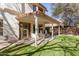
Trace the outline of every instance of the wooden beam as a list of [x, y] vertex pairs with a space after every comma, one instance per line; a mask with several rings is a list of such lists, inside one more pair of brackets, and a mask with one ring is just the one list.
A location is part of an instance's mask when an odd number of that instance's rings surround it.
[[8, 8], [4, 8], [4, 12], [7, 12], [11, 14], [15, 15], [22, 14], [20, 13], [19, 12]]

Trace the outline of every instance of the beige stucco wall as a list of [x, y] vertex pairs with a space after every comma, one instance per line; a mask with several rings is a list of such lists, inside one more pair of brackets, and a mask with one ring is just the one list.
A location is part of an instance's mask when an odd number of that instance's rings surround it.
[[[15, 19], [16, 15], [13, 15], [9, 13], [5, 12], [4, 12], [5, 18], [3, 16], [0, 12], [0, 18], [2, 18], [3, 20], [3, 35], [6, 36], [6, 35], [10, 36], [14, 36], [8, 25], [4, 19], [5, 19], [6, 18], [9, 23], [11, 26], [13, 30], [17, 36], [18, 38], [19, 36], [19, 22], [16, 18]], [[5, 9], [3, 8], [8, 8], [12, 10], [14, 10], [18, 12], [22, 12], [22, 6], [19, 2], [18, 4], [14, 3], [9, 3], [11, 4], [5, 3], [0, 3], [0, 8]], [[25, 6], [25, 13], [28, 13], [33, 12], [32, 7], [32, 5], [26, 3]]]
[[[7, 20], [15, 33], [19, 37], [19, 25], [18, 26], [19, 22], [16, 20], [15, 16], [8, 13], [5, 13], [5, 16]], [[7, 23], [6, 23], [6, 21], [4, 20], [4, 25], [3, 25], [4, 26], [4, 31], [3, 31], [4, 35], [13, 35], [12, 31], [10, 29]], [[6, 30], [8, 30], [10, 33], [7, 33], [7, 31]], [[5, 19], [3, 18], [3, 19]], [[6, 24], [6, 25], [5, 25]], [[5, 34], [6, 33], [6, 34]]]
[[26, 3], [25, 6], [25, 13], [28, 13], [33, 12], [32, 6], [33, 7], [31, 4]]
[[[4, 8], [2, 9], [7, 8], [20, 12], [22, 12], [22, 4], [20, 3], [0, 3], [0, 8]], [[32, 5], [27, 3], [25, 3], [25, 13], [28, 13], [33, 12], [32, 7]]]

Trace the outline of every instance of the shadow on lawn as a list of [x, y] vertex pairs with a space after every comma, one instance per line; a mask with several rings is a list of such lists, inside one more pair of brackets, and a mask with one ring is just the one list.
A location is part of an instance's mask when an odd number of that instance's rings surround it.
[[[11, 45], [7, 47], [0, 49], [0, 56], [4, 56], [2, 55], [6, 56], [4, 55], [9, 56], [8, 53], [10, 53], [20, 49], [26, 47], [30, 46], [30, 43], [29, 45], [25, 44], [21, 44], [12, 46]], [[1, 52], [1, 50], [2, 50], [2, 51]]]
[[33, 51], [27, 53], [26, 51], [26, 53], [18, 54], [15, 56], [27, 55], [27, 56], [31, 56], [35, 53], [40, 51], [40, 49], [41, 49], [46, 46], [46, 45], [48, 42], [46, 44], [38, 48]]
[[[62, 51], [63, 50], [64, 53], [64, 56], [66, 56], [67, 51], [68, 53], [70, 53], [71, 56], [77, 56], [73, 53], [74, 51], [79, 51], [79, 49], [78, 50], [75, 50], [74, 48], [77, 48], [78, 44], [77, 43], [75, 47], [66, 47], [66, 46], [59, 45], [59, 47], [53, 47], [53, 45], [57, 44], [62, 42], [58, 42], [49, 46], [52, 46], [52, 47], [44, 48], [47, 44], [46, 44], [43, 46], [37, 49], [34, 51], [29, 52], [28, 53], [26, 52], [27, 53], [17, 54], [17, 56], [20, 56], [20, 55], [27, 55], [27, 56], [32, 56], [34, 54], [42, 51], [45, 51], [45, 50], [51, 50], [52, 49], [53, 51]], [[62, 48], [62, 50], [55, 50], [55, 48]], [[40, 54], [39, 56], [41, 55], [41, 53]], [[72, 48], [71, 50], [70, 48]], [[73, 50], [72, 49], [73, 49]]]
[[[48, 45], [49, 42], [46, 43], [46, 44], [40, 47], [37, 47], [37, 48], [35, 47], [35, 48], [33, 48], [28, 52], [27, 51], [23, 53], [19, 53], [19, 54], [17, 54], [19, 52], [20, 48], [22, 50], [22, 48], [29, 47], [30, 45], [23, 45], [22, 43], [21, 45], [17, 45], [6, 49], [1, 52], [0, 52], [0, 55], [4, 56], [3, 55], [5, 56], [6, 55], [6, 56], [9, 56], [9, 54], [7, 54], [16, 51], [17, 50], [16, 54], [13, 54], [12, 56], [21, 56], [21, 55], [33, 56], [35, 53], [38, 53], [39, 54], [39, 56], [43, 56], [41, 54], [41, 52], [46, 50], [52, 50], [51, 53], [52, 51], [56, 51], [57, 53], [58, 51], [63, 51], [64, 53], [63, 56], [67, 56], [67, 53], [69, 53], [71, 56], [79, 56], [78, 55], [74, 53], [74, 51], [79, 51], [78, 46], [79, 45], [79, 41], [78, 40], [76, 40], [76, 43], [75, 42], [73, 42], [76, 45], [73, 47], [71, 46], [71, 47], [65, 46], [65, 45], [63, 45], [63, 44], [67, 44], [70, 45], [69, 43], [71, 43], [71, 41], [65, 43], [63, 41], [66, 40], [66, 37], [62, 40], [60, 42], [52, 43], [52, 44]], [[58, 48], [58, 49], [55, 49], [55, 48]], [[55, 45], [57, 45], [56, 47]], [[40, 52], [40, 54], [38, 52]], [[62, 43], [64, 43], [62, 44]], [[31, 47], [30, 47], [31, 48]], [[27, 50], [27, 49], [26, 49]]]
[[[46, 45], [39, 49], [35, 51], [30, 53], [31, 54], [27, 53], [30, 55], [33, 55], [36, 51], [36, 53], [47, 50], [51, 50], [58, 52], [56, 51], [63, 51], [64, 53], [63, 57], [64, 56], [68, 55], [65, 53], [68, 53], [72, 56], [78, 56], [73, 52], [75, 51], [79, 51], [78, 47], [79, 43], [79, 40], [74, 47], [73, 47], [64, 46], [57, 43], [61, 43], [62, 42], [58, 42], [54, 44], [53, 44], [46, 46]], [[55, 50], [55, 48], [59, 48], [57, 49], [62, 48], [62, 50]], [[59, 47], [54, 47], [54, 45], [55, 45], [58, 44]], [[49, 48], [44, 48], [45, 46]], [[51, 46], [51, 47], [50, 48], [50, 46]], [[51, 51], [51, 52], [52, 52], [53, 51]], [[41, 53], [40, 54], [41, 56]]]

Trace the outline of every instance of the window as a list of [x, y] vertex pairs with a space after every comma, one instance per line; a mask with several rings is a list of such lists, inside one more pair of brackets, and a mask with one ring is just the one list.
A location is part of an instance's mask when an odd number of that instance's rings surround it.
[[37, 6], [33, 5], [33, 11], [36, 11], [36, 7]]
[[0, 19], [0, 35], [3, 35], [3, 19]]

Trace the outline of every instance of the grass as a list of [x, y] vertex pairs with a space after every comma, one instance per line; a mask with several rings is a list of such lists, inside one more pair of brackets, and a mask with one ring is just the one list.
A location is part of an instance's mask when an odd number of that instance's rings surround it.
[[44, 45], [45, 46], [36, 47], [24, 44], [17, 45], [6, 47], [8, 48], [2, 49], [1, 48], [2, 52], [1, 50], [0, 55], [4, 56], [2, 55], [13, 56], [79, 56], [79, 37], [74, 36], [62, 35], [60, 36], [58, 36], [53, 40]]

